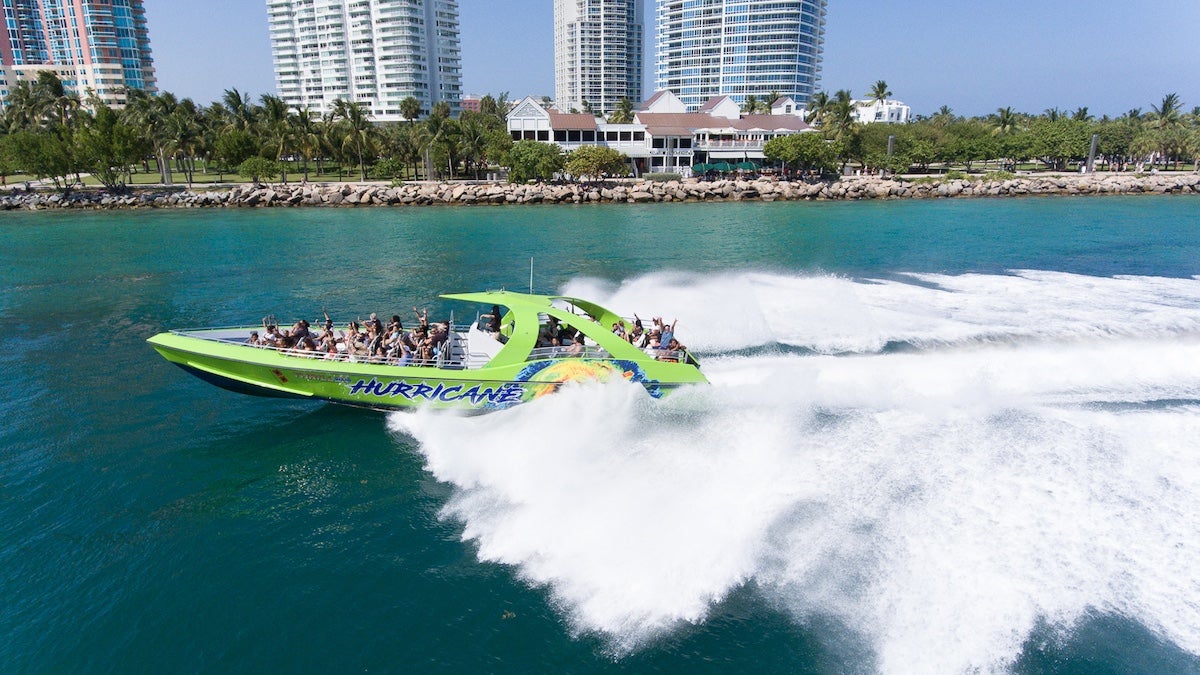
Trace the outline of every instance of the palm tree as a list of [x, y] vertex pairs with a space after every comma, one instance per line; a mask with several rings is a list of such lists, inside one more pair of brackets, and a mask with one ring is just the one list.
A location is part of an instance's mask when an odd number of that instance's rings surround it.
[[367, 105], [357, 102], [351, 102], [344, 99], [336, 99], [332, 111], [332, 119], [344, 122], [348, 132], [343, 142], [343, 146], [349, 145], [354, 148], [357, 158], [359, 168], [360, 180], [365, 181], [367, 177], [363, 152], [369, 148], [374, 135], [374, 127], [370, 121], [371, 113]]
[[758, 104], [757, 97], [753, 94], [748, 94], [745, 99], [742, 108], [743, 112], [752, 114], [757, 112]]
[[411, 124], [414, 120], [420, 116], [421, 110], [420, 101], [411, 95], [401, 101], [400, 106], [401, 116]]
[[297, 149], [304, 160], [303, 169], [305, 182], [309, 177], [309, 165], [315, 153], [319, 149], [321, 144], [318, 126], [319, 120], [306, 107], [297, 111], [293, 120], [294, 138]]
[[1165, 128], [1174, 127], [1180, 125], [1182, 121], [1181, 113], [1182, 109], [1182, 102], [1176, 93], [1169, 93], [1163, 97], [1160, 106], [1151, 106], [1155, 122], [1155, 126], [1159, 128]]
[[224, 90], [223, 101], [230, 114], [229, 123], [231, 127], [245, 131], [251, 130], [255, 124], [256, 112], [250, 102], [249, 94], [244, 94], [235, 88]]
[[127, 103], [123, 114], [128, 122], [144, 130], [146, 139], [153, 149], [160, 173], [161, 180], [164, 185], [172, 185], [172, 172], [167, 158], [175, 146], [174, 140], [167, 128], [167, 121], [179, 105], [173, 93], [167, 92], [154, 96], [143, 90], [128, 90], [127, 95]]
[[848, 139], [853, 130], [855, 123], [854, 117], [855, 105], [850, 90], [843, 89], [836, 92], [829, 105], [826, 117], [827, 126], [826, 133], [830, 135], [833, 140], [844, 141]]
[[286, 103], [280, 98], [272, 95], [265, 94], [260, 97], [263, 112], [261, 123], [266, 143], [266, 147], [280, 164], [282, 183], [287, 184], [286, 157], [290, 156], [292, 149], [295, 144], [294, 121]]
[[1057, 108], [1046, 108], [1043, 112], [1044, 117], [1050, 122], [1054, 122], [1064, 117], [1064, 112]]
[[1071, 115], [1071, 120], [1082, 121], [1090, 121], [1094, 118], [1088, 113], [1088, 107], [1083, 106], [1076, 109]]
[[185, 98], [169, 113], [164, 121], [164, 133], [170, 138], [170, 146], [180, 169], [184, 174], [190, 187], [194, 180], [194, 158], [203, 145], [203, 132], [198, 111], [193, 101]]
[[881, 103], [894, 94], [888, 89], [886, 81], [882, 80], [878, 80], [873, 85], [869, 93], [871, 100]]
[[489, 140], [487, 130], [479, 121], [472, 119], [460, 124], [459, 146], [462, 152], [467, 168], [474, 167], [474, 176], [477, 180], [479, 176], [479, 166], [484, 162], [486, 150]]
[[996, 121], [996, 127], [992, 130], [993, 135], [1006, 136], [1013, 134], [1017, 131], [1018, 120], [1017, 115], [1010, 106], [998, 109], [995, 117]]
[[618, 104], [617, 108], [610, 114], [608, 121], [615, 124], [625, 124], [632, 123], [634, 115], [632, 101], [627, 97], [623, 97]]
[[823, 90], [812, 95], [807, 104], [807, 108], [811, 115], [811, 119], [815, 125], [820, 126], [829, 109], [831, 101], [829, 94]]

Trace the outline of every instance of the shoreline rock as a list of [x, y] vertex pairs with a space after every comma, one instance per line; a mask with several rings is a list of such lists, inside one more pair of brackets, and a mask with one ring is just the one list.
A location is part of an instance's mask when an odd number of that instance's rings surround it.
[[393, 186], [373, 183], [347, 183], [240, 185], [227, 189], [136, 188], [122, 195], [91, 189], [64, 193], [50, 191], [2, 193], [0, 210], [184, 208], [256, 208], [548, 204], [684, 202], [927, 199], [1059, 195], [1200, 194], [1200, 172], [1147, 174], [1109, 173], [1020, 176], [1004, 180], [927, 178], [918, 180], [871, 177], [849, 177], [811, 182], [779, 181], [771, 178], [667, 181], [623, 180], [589, 184], [466, 182], [447, 183], [413, 182]]

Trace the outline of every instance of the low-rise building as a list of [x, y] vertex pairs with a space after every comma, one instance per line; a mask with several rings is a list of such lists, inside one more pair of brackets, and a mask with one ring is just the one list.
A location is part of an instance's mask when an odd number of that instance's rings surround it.
[[809, 127], [793, 105], [789, 113], [743, 115], [729, 96], [712, 97], [696, 112], [688, 112], [682, 102], [670, 91], [659, 91], [640, 106], [632, 123], [615, 124], [589, 114], [562, 113], [529, 96], [514, 106], [506, 119], [513, 140], [531, 140], [556, 144], [567, 152], [584, 145], [602, 145], [623, 153], [630, 158], [631, 169], [635, 175], [651, 172], [675, 172], [690, 175], [692, 166], [699, 163], [763, 161], [763, 145], [773, 137], [807, 131]]
[[869, 100], [854, 100], [854, 119], [861, 123], [880, 123], [903, 124], [908, 123], [911, 118], [911, 110], [909, 106], [898, 100], [881, 100], [873, 99]]

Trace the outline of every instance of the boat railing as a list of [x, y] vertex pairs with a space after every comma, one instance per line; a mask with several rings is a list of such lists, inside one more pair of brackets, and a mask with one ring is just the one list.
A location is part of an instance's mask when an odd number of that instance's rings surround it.
[[[264, 345], [249, 345], [245, 338], [207, 337], [202, 338], [210, 341], [271, 351], [290, 357], [348, 363], [358, 363], [403, 366], [428, 366], [446, 369], [462, 369], [471, 367], [470, 355], [465, 350], [465, 340], [456, 333], [452, 333], [436, 352], [435, 357], [427, 362], [413, 356], [406, 358], [369, 355], [360, 351], [346, 349], [340, 342], [338, 351], [330, 352]], [[189, 331], [172, 331], [186, 335]]]
[[612, 358], [608, 351], [598, 346], [587, 345], [582, 350], [573, 351], [572, 347], [553, 346], [536, 348], [532, 350], [526, 360], [533, 361], [547, 359], [576, 358], [604, 359]]

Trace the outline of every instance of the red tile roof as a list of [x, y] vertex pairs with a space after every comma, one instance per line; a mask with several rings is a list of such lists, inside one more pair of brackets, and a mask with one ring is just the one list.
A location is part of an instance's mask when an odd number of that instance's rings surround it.
[[593, 115], [586, 113], [563, 113], [552, 109], [548, 111], [550, 118], [551, 128], [557, 130], [593, 130], [597, 129], [596, 119]]

